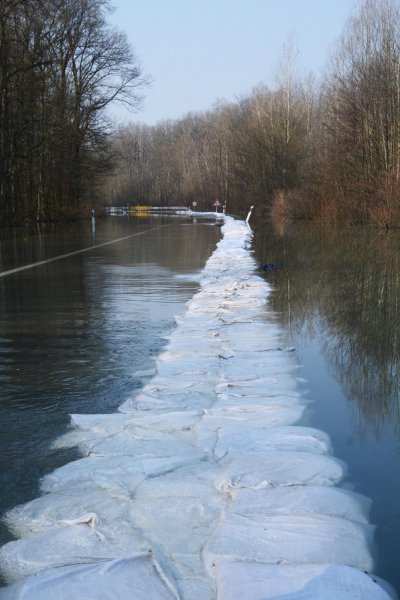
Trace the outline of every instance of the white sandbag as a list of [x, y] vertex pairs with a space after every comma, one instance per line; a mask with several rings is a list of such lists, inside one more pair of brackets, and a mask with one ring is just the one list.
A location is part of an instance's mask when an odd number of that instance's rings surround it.
[[[175, 495], [168, 497], [164, 496], [160, 497], [148, 494], [145, 488], [132, 502], [132, 510], [134, 515], [135, 523], [139, 528], [145, 538], [162, 550], [165, 554], [178, 553], [199, 555], [202, 548], [209, 538], [218, 520], [225, 503], [221, 495], [216, 494], [204, 495], [200, 497]], [[168, 487], [168, 475], [164, 483]], [[162, 522], [159, 521], [162, 514]]]
[[182, 498], [186, 497], [195, 498], [218, 496], [218, 490], [215, 490], [214, 483], [219, 470], [218, 464], [214, 462], [204, 460], [199, 463], [195, 463], [183, 466], [172, 471], [161, 475], [157, 477], [151, 477], [146, 479], [136, 492], [135, 499], [142, 499], [144, 503], [150, 497], [161, 498], [172, 498], [177, 497]]
[[302, 417], [305, 407], [299, 403], [289, 403], [281, 405], [277, 402], [266, 403], [259, 399], [249, 398], [247, 403], [243, 403], [241, 398], [237, 398], [230, 396], [228, 401], [224, 401], [223, 395], [218, 395], [217, 400], [211, 409], [206, 410], [208, 416], [217, 419], [224, 416], [231, 417], [232, 422], [236, 416], [246, 415], [250, 419], [242, 419], [251, 424], [252, 420], [260, 417], [259, 427], [274, 427], [294, 424]]
[[72, 426], [80, 429], [83, 431], [90, 431], [104, 435], [108, 435], [119, 431], [133, 422], [132, 417], [117, 413], [112, 414], [71, 414], [70, 417]]
[[368, 524], [371, 500], [364, 496], [345, 489], [331, 486], [296, 486], [268, 487], [262, 490], [240, 489], [234, 492], [232, 501], [227, 506], [227, 511], [243, 516], [255, 517], [259, 516], [272, 515], [317, 514], [337, 517]]
[[132, 420], [129, 416], [117, 413], [109, 415], [105, 414], [93, 415], [70, 415], [72, 429], [54, 441], [52, 445], [53, 449], [60, 449], [69, 448], [80, 445], [94, 443], [97, 439], [111, 435], [128, 427]]
[[82, 443], [82, 450], [88, 454], [97, 456], [126, 455], [148, 457], [185, 456], [199, 457], [199, 453], [195, 448], [179, 439], [174, 435], [159, 431], [153, 430], [135, 428], [135, 431], [123, 431], [87, 444]]
[[80, 487], [62, 488], [58, 491], [39, 497], [25, 504], [8, 511], [4, 517], [4, 521], [15, 535], [21, 536], [33, 533], [41, 533], [62, 527], [65, 522], [78, 519], [83, 515], [90, 513], [95, 513], [96, 517], [114, 523], [117, 527], [123, 520], [129, 519], [130, 499], [127, 488], [131, 486], [136, 488], [146, 477], [137, 477], [134, 482], [130, 481], [119, 482], [115, 479], [106, 480], [107, 474], [103, 478], [99, 477], [96, 482], [89, 478], [81, 482]]
[[[210, 409], [193, 429], [196, 435], [197, 445], [203, 452], [210, 453], [218, 460], [227, 455], [231, 457], [251, 456], [278, 450], [320, 453], [329, 453], [331, 449], [330, 439], [326, 434], [316, 429], [297, 426], [278, 426], [279, 413], [275, 415], [270, 411], [261, 409], [254, 412], [228, 412], [221, 414]], [[242, 434], [246, 429], [246, 436]]]
[[180, 599], [197, 600], [215, 600], [216, 596], [215, 583], [214, 578], [205, 569], [203, 562], [199, 553], [190, 555], [179, 553], [171, 553], [169, 556], [170, 560], [168, 564], [169, 569], [172, 579], [176, 581], [176, 586], [180, 595]]
[[174, 411], [154, 414], [146, 412], [145, 413], [138, 411], [137, 414], [128, 416], [123, 414], [117, 413], [110, 415], [71, 415], [71, 422], [73, 426], [85, 431], [89, 431], [109, 435], [122, 430], [137, 430], [140, 436], [140, 431], [146, 429], [155, 430], [168, 433], [174, 433], [190, 427], [199, 422], [203, 415], [203, 411]]
[[189, 331], [200, 334], [203, 330], [205, 332], [215, 329], [216, 325], [216, 319], [206, 315], [197, 316], [196, 318], [176, 315], [174, 318], [177, 325], [185, 331]]
[[308, 400], [299, 394], [285, 395], [268, 395], [262, 390], [250, 388], [250, 391], [247, 395], [244, 390], [236, 387], [234, 391], [230, 391], [234, 388], [231, 388], [228, 393], [217, 393], [217, 400], [214, 405], [214, 408], [247, 407], [257, 406], [264, 407], [268, 406], [272, 408], [276, 407], [282, 409], [283, 413], [287, 410], [292, 411], [294, 416], [298, 410], [299, 418], [301, 418], [303, 412], [309, 404]]
[[278, 365], [290, 364], [291, 365], [297, 365], [297, 362], [293, 358], [292, 353], [286, 352], [279, 348], [274, 347], [269, 349], [255, 350], [251, 350], [235, 349], [231, 356], [228, 364], [233, 365], [238, 362], [244, 362], [247, 364], [261, 364], [259, 365], [276, 363]]
[[[153, 481], [163, 473], [167, 473], [193, 462], [193, 455], [133, 459], [127, 456], [88, 457], [69, 463], [43, 478], [41, 487], [46, 494], [7, 512], [3, 519], [11, 531], [18, 536], [28, 535], [33, 532], [41, 532], [60, 527], [62, 521], [77, 518], [86, 513], [95, 512], [102, 519], [117, 524], [129, 517], [132, 496], [148, 476]], [[212, 488], [211, 482], [208, 488]]]
[[218, 382], [216, 386], [216, 392], [226, 392], [241, 393], [243, 389], [243, 395], [251, 394], [252, 391], [262, 392], [265, 396], [272, 395], [298, 395], [298, 387], [295, 378], [291, 375], [279, 376], [275, 374], [266, 375], [264, 374], [256, 378], [249, 378], [237, 377], [233, 375], [228, 376], [224, 371], [224, 375], [220, 374]]
[[0, 549], [0, 555], [1, 573], [8, 583], [33, 575], [41, 570], [91, 562], [103, 559], [111, 559], [134, 552], [143, 552], [149, 549], [148, 542], [143, 539], [139, 531], [125, 525], [124, 529], [118, 531], [116, 535], [107, 528], [84, 525], [72, 525], [59, 528], [46, 532], [28, 536], [6, 544]]
[[251, 352], [254, 348], [253, 343], [258, 344], [264, 342], [270, 343], [277, 340], [281, 341], [283, 339], [282, 334], [282, 329], [272, 323], [266, 323], [261, 321], [250, 324], [235, 324], [231, 326], [223, 332], [223, 338], [231, 341], [231, 343], [241, 347], [243, 344], [243, 351], [247, 347]]
[[199, 410], [211, 407], [215, 401], [215, 395], [213, 389], [212, 382], [207, 380], [198, 385], [198, 389], [187, 390], [173, 393], [167, 393], [162, 391], [155, 393], [140, 393], [134, 398], [128, 400], [119, 407], [119, 411], [125, 413], [130, 413], [140, 411], [164, 412], [168, 411]]
[[257, 600], [374, 600], [389, 600], [397, 596], [390, 592], [389, 588], [383, 589], [377, 579], [349, 566], [340, 565], [286, 565], [217, 561], [215, 568], [218, 600], [242, 600], [246, 599]]
[[[166, 399], [175, 399], [178, 403], [182, 397], [184, 400], [188, 395], [193, 396], [200, 395], [206, 402], [206, 396], [210, 395], [214, 396], [215, 379], [209, 380], [204, 378], [162, 377], [157, 375], [151, 382], [143, 387], [132, 400], [131, 405], [135, 402], [139, 402], [143, 394], [146, 398], [148, 397], [161, 400]], [[139, 409], [136, 407], [133, 411], [137, 413]], [[129, 403], [123, 403], [122, 407]]]
[[244, 517], [230, 513], [220, 521], [203, 550], [203, 557], [207, 568], [212, 570], [212, 566], [217, 560], [254, 561], [265, 563], [289, 563], [344, 564], [364, 570], [370, 570], [373, 566], [370, 550], [372, 544], [374, 528], [370, 525], [324, 515], [274, 515], [251, 517]]
[[201, 377], [206, 377], [215, 379], [219, 371], [219, 366], [217, 361], [213, 360], [189, 360], [184, 361], [164, 362], [156, 361], [157, 367], [157, 372], [160, 376], [167, 377], [190, 377], [191, 379]]
[[177, 600], [179, 596], [176, 590], [152, 556], [151, 552], [133, 554], [113, 560], [107, 560], [91, 564], [73, 565], [42, 571], [22, 582], [4, 589], [0, 589], [0, 600], [94, 600], [111, 600], [117, 598], [127, 600]]
[[[100, 481], [105, 478], [110, 477], [110, 482], [115, 482], [115, 486], [123, 486], [132, 495], [135, 491], [138, 484], [148, 477], [154, 478], [162, 474], [190, 464], [198, 462], [198, 456], [189, 455], [152, 457], [135, 457], [134, 461], [130, 456], [111, 456], [102, 456], [104, 457], [91, 456], [68, 463], [45, 476], [41, 483], [41, 489], [45, 492], [52, 492], [63, 489], [69, 490], [74, 487], [80, 487], [86, 480]], [[12, 511], [21, 511], [28, 504], [17, 507]]]
[[281, 364], [272, 362], [263, 364], [249, 364], [245, 362], [236, 362], [226, 361], [222, 366], [222, 374], [225, 379], [229, 380], [242, 381], [242, 380], [251, 381], [264, 377], [273, 376], [277, 376], [280, 378], [284, 378], [289, 375], [292, 376], [299, 367], [299, 365], [293, 364]]
[[129, 414], [117, 413], [110, 415], [105, 414], [95, 415], [71, 415], [71, 424], [74, 428], [59, 438], [54, 442], [53, 447], [58, 449], [76, 446], [80, 446], [83, 451], [87, 452], [99, 441], [106, 439], [119, 433], [125, 433], [140, 438], [144, 428], [169, 433], [180, 433], [200, 420], [202, 411], [175, 411], [159, 414], [137, 411]]
[[343, 462], [336, 458], [329, 456], [307, 452], [271, 451], [264, 455], [229, 459], [224, 459], [220, 462], [223, 466], [216, 477], [215, 482], [216, 489], [224, 493], [230, 494], [233, 489], [242, 488], [259, 489], [284, 485], [334, 485], [341, 481], [346, 472], [346, 467]]
[[191, 335], [182, 335], [170, 341], [170, 342], [167, 346], [167, 350], [173, 352], [177, 352], [188, 355], [198, 354], [201, 358], [206, 356], [215, 358], [218, 354], [219, 349], [221, 342], [215, 336], [211, 335], [206, 337], [195, 336]]

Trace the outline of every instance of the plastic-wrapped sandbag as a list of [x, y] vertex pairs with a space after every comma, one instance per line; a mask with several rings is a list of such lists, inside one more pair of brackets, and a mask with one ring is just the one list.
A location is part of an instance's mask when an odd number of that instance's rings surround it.
[[[18, 536], [28, 535], [33, 532], [41, 532], [60, 527], [61, 521], [79, 518], [81, 515], [95, 511], [99, 517], [111, 523], [119, 524], [126, 518], [132, 519], [129, 512], [132, 505], [132, 498], [141, 484], [148, 478], [155, 482], [163, 473], [171, 473], [193, 463], [193, 456], [181, 456], [132, 459], [128, 456], [89, 457], [69, 463], [46, 476], [42, 482], [42, 490], [47, 493], [23, 505], [18, 506], [8, 511], [3, 519], [13, 533]], [[208, 486], [212, 490], [212, 481]]]
[[386, 600], [395, 599], [396, 595], [387, 584], [356, 569], [348, 566], [323, 564], [292, 565], [263, 564], [252, 562], [230, 562], [218, 561], [215, 566], [218, 600], [291, 600]]
[[[267, 423], [271, 418], [271, 413], [264, 416], [261, 410], [253, 413], [244, 413], [241, 419], [227, 416], [206, 415], [193, 429], [196, 434], [198, 447], [204, 452], [213, 454], [216, 460], [226, 457], [239, 457], [249, 456], [249, 464], [253, 456], [262, 454], [267, 457], [270, 452], [281, 451], [292, 451], [320, 453], [330, 453], [330, 440], [325, 434], [315, 429], [297, 426], [279, 426]], [[246, 428], [246, 436], [242, 435]]]
[[317, 514], [337, 517], [363, 523], [368, 523], [371, 500], [364, 496], [345, 489], [331, 486], [307, 485], [275, 487], [258, 490], [246, 489], [240, 489], [232, 494], [233, 499], [226, 510], [242, 516], [253, 517], [271, 515]]
[[191, 410], [198, 410], [211, 407], [215, 401], [215, 396], [212, 391], [212, 387], [209, 380], [203, 380], [196, 388], [186, 389], [182, 391], [168, 392], [162, 391], [151, 393], [140, 393], [134, 398], [128, 400], [121, 405], [118, 410], [124, 413], [137, 413], [137, 411], [148, 411], [157, 412]]
[[144, 412], [138, 411], [129, 415], [120, 413], [109, 415], [71, 415], [71, 423], [79, 432], [81, 440], [85, 440], [85, 437], [92, 439], [106, 437], [122, 432], [130, 432], [139, 437], [147, 430], [178, 435], [192, 427], [201, 420], [204, 410], [198, 411], [174, 411], [159, 413]]
[[[95, 512], [96, 516], [100, 517], [117, 526], [129, 517], [129, 498], [128, 489], [133, 482], [127, 481], [121, 485], [118, 480], [110, 479], [111, 473], [106, 472], [99, 474], [100, 481], [91, 480], [89, 472], [87, 478], [70, 489], [63, 487], [59, 490], [42, 496], [11, 510], [5, 515], [4, 520], [14, 534], [21, 536], [29, 536], [33, 533], [40, 533], [58, 529], [67, 521], [79, 519], [82, 515]], [[135, 486], [145, 479], [143, 477], [135, 479]], [[0, 549], [1, 554], [6, 545]]]
[[45, 570], [26, 580], [4, 589], [0, 589], [0, 600], [84, 600], [109, 600], [113, 599], [152, 600], [176, 600], [180, 597], [173, 585], [153, 558], [151, 552], [146, 552], [112, 560], [106, 560], [89, 564], [76, 564], [49, 570]]
[[258, 398], [258, 403], [253, 397], [252, 402], [242, 403], [240, 399], [236, 399], [230, 396], [227, 402], [221, 401], [221, 396], [218, 396], [218, 400], [210, 410], [207, 410], [202, 420], [197, 421], [197, 425], [201, 425], [202, 421], [208, 421], [211, 427], [221, 427], [225, 430], [225, 426], [230, 426], [234, 427], [235, 423], [239, 426], [244, 423], [251, 429], [268, 428], [289, 425], [293, 424], [299, 420], [303, 414], [304, 408], [300, 403], [284, 404], [280, 405], [278, 402], [272, 403], [266, 403]]
[[215, 482], [216, 489], [229, 494], [233, 490], [241, 488], [259, 489], [284, 485], [335, 485], [342, 480], [346, 472], [346, 465], [338, 459], [333, 457], [309, 452], [272, 451], [267, 454], [262, 453], [248, 457], [230, 459], [229, 457], [220, 461], [223, 466], [216, 477]]
[[69, 489], [73, 486], [81, 486], [84, 481], [89, 479], [96, 481], [108, 477], [118, 485], [121, 480], [132, 495], [138, 483], [148, 477], [154, 478], [160, 475], [196, 461], [198, 457], [187, 455], [152, 457], [135, 457], [134, 461], [128, 456], [90, 456], [66, 464], [43, 478], [41, 487], [44, 492], [55, 491], [64, 488]]
[[229, 391], [229, 393], [218, 393], [214, 408], [219, 408], [242, 407], [242, 408], [258, 406], [276, 408], [282, 410], [282, 414], [293, 412], [293, 423], [300, 419], [304, 411], [307, 407], [308, 403], [300, 394], [287, 395], [283, 396], [278, 394], [274, 395], [267, 395], [257, 390], [253, 390], [247, 395], [238, 391]]
[[263, 375], [259, 377], [245, 379], [224, 373], [220, 377], [216, 387], [216, 392], [227, 393], [238, 393], [244, 396], [251, 395], [253, 390], [256, 394], [262, 393], [266, 396], [289, 395], [298, 395], [297, 383], [294, 377], [290, 376], [280, 377], [276, 374], [267, 376]]
[[255, 561], [263, 563], [292, 563], [346, 564], [364, 570], [370, 570], [373, 566], [370, 550], [372, 542], [374, 529], [371, 525], [325, 515], [299, 514], [246, 517], [229, 513], [220, 521], [203, 550], [203, 555], [206, 565], [210, 570], [217, 560], [230, 560]]
[[137, 456], [156, 457], [187, 455], [196, 456], [196, 450], [188, 444], [186, 444], [173, 435], [164, 432], [145, 430], [139, 431], [135, 429], [134, 431], [122, 431], [115, 434], [87, 442], [83, 441], [81, 445], [82, 451], [88, 454], [96, 456], [127, 455]]
[[5, 544], [0, 550], [0, 557], [3, 577], [10, 582], [32, 575], [46, 569], [116, 558], [120, 556], [128, 555], [134, 551], [139, 552], [146, 551], [149, 547], [148, 541], [144, 540], [139, 530], [136, 530], [125, 521], [120, 523], [113, 522], [114, 531], [111, 527], [105, 527], [95, 524], [81, 524], [69, 525], [33, 535], [29, 535], [18, 540]]

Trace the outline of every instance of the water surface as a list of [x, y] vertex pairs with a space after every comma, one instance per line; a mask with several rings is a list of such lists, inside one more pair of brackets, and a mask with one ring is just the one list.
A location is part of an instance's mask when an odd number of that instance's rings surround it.
[[400, 453], [399, 445], [400, 417], [400, 233], [353, 228], [337, 231], [302, 225], [290, 226], [279, 230], [259, 225], [256, 240], [256, 256], [260, 264], [284, 262], [284, 267], [264, 275], [275, 287], [271, 297], [272, 307], [285, 328], [288, 345], [294, 346], [300, 365], [299, 375], [307, 381], [304, 385], [312, 402], [310, 424], [328, 432], [332, 438], [335, 455], [345, 461], [350, 469], [345, 485], [373, 499], [371, 522], [377, 525], [376, 540], [377, 573], [392, 583], [400, 594]]
[[[0, 240], [0, 272], [83, 249], [87, 251], [0, 278], [0, 512], [39, 495], [38, 483], [41, 476], [75, 457], [75, 451], [54, 451], [50, 445], [68, 426], [70, 413], [111, 413], [141, 385], [154, 366], [153, 357], [157, 356], [165, 342], [164, 338], [174, 326], [174, 315], [185, 313], [185, 303], [199, 287], [195, 275], [200, 272], [220, 237], [220, 229], [212, 222], [183, 219], [141, 219], [117, 217], [97, 220], [94, 229], [90, 221], [63, 227], [58, 226], [2, 232]], [[0, 532], [0, 544], [11, 538], [9, 532], [4, 527]], [[119, 242], [98, 246], [126, 236], [132, 236]]]

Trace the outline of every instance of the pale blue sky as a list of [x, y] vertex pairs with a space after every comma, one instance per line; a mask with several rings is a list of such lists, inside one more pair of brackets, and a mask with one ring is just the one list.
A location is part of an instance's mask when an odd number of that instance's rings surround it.
[[254, 86], [262, 82], [273, 85], [275, 71], [284, 44], [293, 33], [299, 52], [299, 65], [303, 70], [311, 71], [317, 76], [321, 73], [329, 53], [342, 31], [347, 18], [354, 12], [357, 0], [113, 0], [115, 11], [111, 18], [112, 22], [127, 34], [146, 72], [152, 76], [153, 84], [144, 91], [145, 97], [141, 113], [133, 114], [121, 109], [114, 109], [113, 114], [121, 121], [143, 122], [150, 124], [166, 119], [176, 119], [190, 111], [198, 112], [208, 109], [218, 100], [230, 101], [251, 91]]

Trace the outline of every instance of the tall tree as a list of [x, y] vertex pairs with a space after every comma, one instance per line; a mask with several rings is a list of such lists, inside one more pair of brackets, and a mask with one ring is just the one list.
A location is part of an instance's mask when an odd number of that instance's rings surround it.
[[332, 63], [331, 69], [325, 87], [325, 125], [328, 136], [328, 158], [336, 164], [336, 180], [344, 191], [343, 197], [352, 198], [354, 219], [368, 221], [382, 211], [387, 212], [386, 217], [390, 220], [394, 210], [397, 219], [400, 213], [392, 199], [388, 204], [389, 196], [400, 196], [398, 183], [400, 176], [400, 10], [397, 0], [365, 0], [356, 15], [349, 20]]
[[108, 25], [109, 6], [107, 0], [4, 0], [0, 5], [0, 176], [0, 196], [1, 222], [16, 221], [26, 217], [41, 219], [55, 218], [58, 214], [77, 211], [89, 187], [92, 189], [99, 171], [105, 167], [106, 141], [109, 131], [109, 125], [105, 117], [105, 109], [112, 102], [119, 101], [135, 108], [140, 101], [138, 90], [145, 82], [138, 62], [124, 35]]

